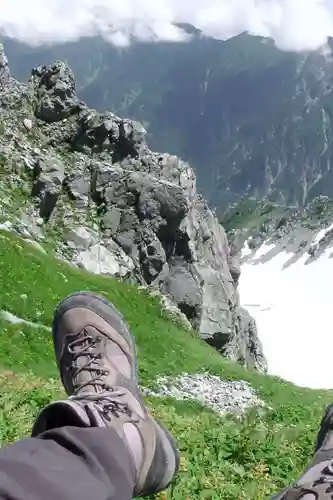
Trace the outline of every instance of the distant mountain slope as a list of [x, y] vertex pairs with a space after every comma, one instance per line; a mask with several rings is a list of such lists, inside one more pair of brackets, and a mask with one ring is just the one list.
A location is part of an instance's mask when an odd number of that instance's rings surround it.
[[291, 380], [300, 385], [315, 388], [330, 388], [332, 384], [326, 368], [331, 364], [330, 352], [333, 345], [331, 331], [331, 317], [333, 266], [333, 206], [332, 199], [319, 197], [303, 208], [287, 208], [266, 203], [245, 203], [227, 217], [227, 226], [237, 228], [230, 231], [229, 236], [236, 248], [242, 247], [241, 274], [239, 290], [243, 306], [249, 309], [256, 320], [259, 334], [268, 360], [269, 373]]
[[302, 204], [318, 194], [330, 195], [333, 190], [333, 176], [331, 172], [333, 99], [332, 95], [333, 73], [332, 55], [328, 52], [302, 55], [278, 51], [270, 40], [242, 35], [225, 42], [197, 36], [188, 44], [137, 44], [122, 52], [98, 39], [84, 39], [77, 43], [34, 49], [6, 40], [5, 47], [10, 58], [15, 76], [26, 77], [31, 66], [55, 59], [66, 59], [77, 75], [79, 96], [90, 105], [99, 109], [109, 108], [119, 114], [140, 120], [148, 128], [148, 143], [153, 149], [172, 152], [191, 162], [197, 173], [199, 187], [210, 202], [223, 209], [245, 195], [267, 196], [282, 203]]

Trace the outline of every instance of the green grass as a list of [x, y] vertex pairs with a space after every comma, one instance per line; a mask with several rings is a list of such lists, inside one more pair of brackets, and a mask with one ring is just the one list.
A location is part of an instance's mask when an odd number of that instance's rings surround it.
[[[306, 464], [313, 450], [313, 443], [324, 408], [332, 400], [333, 392], [301, 389], [279, 379], [258, 374], [223, 359], [212, 349], [189, 332], [181, 329], [167, 314], [162, 312], [157, 301], [129, 285], [105, 278], [90, 275], [53, 259], [52, 255], [45, 255], [7, 233], [0, 233], [0, 309], [49, 328], [56, 303], [65, 296], [77, 290], [92, 290], [103, 294], [113, 302], [125, 315], [136, 338], [138, 347], [141, 384], [153, 387], [157, 376], [199, 372], [204, 370], [229, 380], [248, 380], [270, 407], [264, 412], [250, 411], [241, 421], [232, 416], [222, 417], [192, 402], [178, 402], [170, 398], [146, 398], [151, 410], [169, 426], [179, 442], [182, 458], [180, 474], [175, 484], [162, 498], [178, 500], [212, 499], [258, 499], [265, 498], [293, 480]], [[47, 402], [63, 396], [53, 355], [51, 336], [47, 328], [15, 325], [0, 319], [0, 444], [5, 445], [28, 435], [35, 415]]]
[[231, 230], [244, 229], [250, 231], [255, 230], [259, 230], [262, 225], [273, 220], [281, 218], [284, 213], [287, 213], [287, 206], [286, 208], [266, 202], [252, 198], [243, 200], [236, 205], [229, 213], [221, 214], [219, 218], [221, 223], [227, 232]]

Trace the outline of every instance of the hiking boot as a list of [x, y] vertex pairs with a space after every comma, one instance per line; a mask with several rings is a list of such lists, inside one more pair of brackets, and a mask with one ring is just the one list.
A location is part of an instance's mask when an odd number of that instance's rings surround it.
[[296, 500], [300, 499], [304, 500], [333, 499], [333, 403], [327, 409], [321, 422], [320, 429], [318, 433], [315, 449], [315, 453], [312, 461], [305, 471], [292, 487], [288, 488], [271, 500]]
[[119, 312], [104, 299], [87, 292], [80, 292], [63, 300], [55, 312], [53, 323], [53, 335], [56, 358], [63, 384], [69, 400], [52, 403], [42, 410], [33, 428], [32, 435], [36, 436], [47, 430], [62, 426], [99, 427], [113, 428], [121, 438], [132, 456], [136, 472], [135, 496], [148, 496], [166, 489], [172, 481], [179, 467], [179, 455], [173, 438], [148, 412], [139, 391], [137, 365], [134, 339]]

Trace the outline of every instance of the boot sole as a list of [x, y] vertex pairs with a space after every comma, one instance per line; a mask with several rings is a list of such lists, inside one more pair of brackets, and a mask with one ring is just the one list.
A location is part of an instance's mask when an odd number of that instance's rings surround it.
[[[180, 466], [180, 454], [178, 448], [178, 444], [174, 438], [165, 427], [158, 419], [154, 419], [157, 425], [161, 428], [165, 435], [173, 451], [175, 458], [175, 470], [173, 476], [173, 478], [168, 482], [166, 486], [162, 487], [156, 491], [155, 494], [159, 493], [167, 489], [174, 481], [176, 475], [178, 474]], [[150, 494], [154, 494], [155, 493], [150, 493]]]
[[[155, 432], [159, 434], [160, 449], [160, 453], [162, 446], [164, 450], [167, 457], [172, 453], [174, 460], [174, 469], [170, 471], [171, 479], [165, 484], [165, 477], [156, 477], [156, 474], [153, 479], [148, 480], [148, 483], [152, 481], [151, 486], [144, 490], [140, 492], [134, 492], [136, 497], [140, 498], [143, 497], [150, 497], [155, 495], [168, 489], [170, 485], [174, 482], [176, 476], [179, 470], [180, 464], [180, 454], [178, 448], [178, 444], [174, 438], [166, 428], [160, 421], [159, 419], [155, 418], [149, 413], [149, 417], [152, 421], [156, 429]], [[165, 449], [166, 445], [165, 440], [166, 440], [171, 449]], [[163, 447], [161, 440], [165, 443]], [[152, 468], [154, 463], [155, 457], [152, 463]], [[160, 436], [161, 433], [164, 436]]]

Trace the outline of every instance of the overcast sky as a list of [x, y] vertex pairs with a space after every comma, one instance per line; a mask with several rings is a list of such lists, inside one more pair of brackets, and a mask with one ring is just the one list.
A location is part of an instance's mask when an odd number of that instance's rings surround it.
[[0, 32], [28, 43], [33, 44], [77, 40], [80, 36], [101, 34], [117, 45], [127, 45], [130, 34], [142, 40], [180, 40], [183, 34], [172, 25], [176, 22], [190, 23], [207, 34], [219, 39], [225, 39], [245, 31], [255, 34], [272, 37], [280, 48], [287, 50], [307, 50], [316, 49], [325, 43], [328, 36], [333, 35], [333, 0], [0, 0]]

